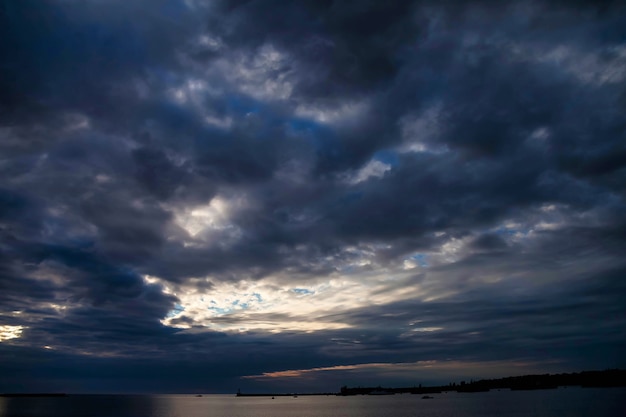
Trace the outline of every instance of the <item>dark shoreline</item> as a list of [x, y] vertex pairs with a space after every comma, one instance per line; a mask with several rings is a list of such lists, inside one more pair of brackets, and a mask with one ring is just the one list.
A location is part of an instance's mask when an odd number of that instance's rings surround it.
[[473, 393], [504, 389], [515, 391], [520, 391], [554, 389], [561, 387], [576, 386], [585, 388], [620, 387], [626, 387], [626, 370], [614, 369], [600, 371], [585, 371], [576, 373], [549, 374], [516, 376], [494, 379], [486, 379], [475, 381], [461, 381], [438, 386], [420, 386], [392, 388], [379, 386], [375, 387], [342, 387], [338, 393], [237, 393], [236, 397], [271, 397], [327, 395], [343, 396], [364, 395], [425, 394], [438, 394], [446, 392]]
[[345, 386], [341, 388], [339, 395], [369, 395], [373, 392], [384, 392], [392, 394], [402, 393], [421, 394], [427, 394], [447, 392], [458, 392], [462, 393], [485, 392], [497, 389], [508, 389], [513, 391], [555, 389], [559, 387], [578, 386], [585, 388], [610, 387], [621, 387], [626, 386], [626, 370], [611, 369], [602, 371], [585, 371], [577, 373], [548, 374], [516, 376], [494, 379], [486, 379], [475, 381], [468, 381], [452, 382], [447, 385], [425, 387], [419, 386], [396, 388], [374, 387], [364, 387], [350, 388]]
[[340, 394], [334, 392], [332, 393], [268, 393], [238, 393], [234, 396], [239, 397], [288, 397], [311, 396], [336, 396]]

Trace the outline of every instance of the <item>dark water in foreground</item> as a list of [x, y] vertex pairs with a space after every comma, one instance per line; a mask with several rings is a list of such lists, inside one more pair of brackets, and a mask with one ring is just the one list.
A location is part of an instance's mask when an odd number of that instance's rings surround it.
[[495, 391], [483, 393], [455, 393], [435, 394], [432, 400], [423, 400], [421, 395], [369, 396], [344, 397], [324, 396], [277, 397], [273, 400], [266, 397], [251, 397], [237, 398], [232, 395], [207, 395], [200, 397], [188, 395], [134, 396], [81, 395], [57, 398], [0, 398], [0, 417], [255, 417], [408, 417], [429, 416], [433, 417], [516, 416], [561, 417], [603, 416], [626, 417], [626, 388], [606, 388], [590, 389], [570, 387], [556, 390], [528, 391]]

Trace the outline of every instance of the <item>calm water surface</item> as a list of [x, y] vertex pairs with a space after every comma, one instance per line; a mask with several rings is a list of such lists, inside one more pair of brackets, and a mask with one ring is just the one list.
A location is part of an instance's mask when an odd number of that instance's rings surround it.
[[140, 396], [104, 396], [80, 395], [61, 398], [0, 398], [0, 417], [254, 417], [429, 417], [522, 416], [553, 417], [604, 417], [626, 417], [626, 388], [587, 389], [570, 387], [556, 390], [530, 391], [495, 391], [484, 393], [463, 394], [455, 393], [436, 394], [433, 400], [423, 400], [420, 395], [370, 396], [343, 397], [325, 396], [278, 397], [274, 399], [262, 397], [251, 397], [237, 398], [232, 395], [207, 395], [200, 397], [188, 395]]

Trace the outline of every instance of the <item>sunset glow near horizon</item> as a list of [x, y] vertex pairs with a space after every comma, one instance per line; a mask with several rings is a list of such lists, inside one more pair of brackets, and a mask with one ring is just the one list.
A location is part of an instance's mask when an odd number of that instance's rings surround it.
[[170, 0], [147, 1], [0, 0], [0, 376], [0, 392], [202, 392], [335, 391], [342, 385], [408, 386], [512, 375], [626, 367], [626, 70], [626, 8], [618, 2], [565, 1], [461, 2], [413, 1], [407, 2]]

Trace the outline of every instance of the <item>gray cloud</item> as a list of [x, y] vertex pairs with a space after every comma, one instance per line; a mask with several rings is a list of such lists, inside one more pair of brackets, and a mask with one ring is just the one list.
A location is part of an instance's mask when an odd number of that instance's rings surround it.
[[[353, 381], [358, 375], [405, 383], [410, 377], [367, 370], [367, 364], [438, 361], [440, 374], [428, 373], [432, 381], [451, 377], [443, 362], [455, 361], [461, 375], [474, 364], [501, 360], [493, 372], [513, 373], [522, 362], [527, 370], [626, 366], [618, 353], [623, 350], [625, 213], [624, 80], [626, 14], [619, 2], [518, 2], [507, 4], [415, 1], [399, 4], [332, 2], [189, 1], [167, 0], [151, 3], [54, 1], [34, 2], [0, 2], [0, 319], [2, 332], [0, 370], [20, 376], [20, 390], [47, 390], [56, 385], [71, 390], [110, 390], [125, 378], [129, 391], [232, 390], [239, 386], [316, 387]], [[239, 378], [280, 371], [328, 368], [359, 364], [359, 368], [313, 371], [300, 380]], [[167, 381], [152, 383], [155, 363], [162, 364]], [[105, 376], [106, 383], [95, 383], [92, 375]]]

